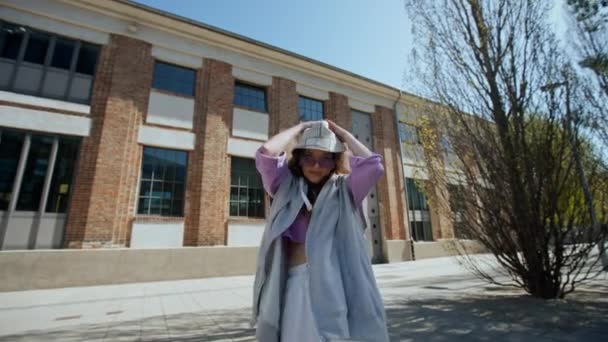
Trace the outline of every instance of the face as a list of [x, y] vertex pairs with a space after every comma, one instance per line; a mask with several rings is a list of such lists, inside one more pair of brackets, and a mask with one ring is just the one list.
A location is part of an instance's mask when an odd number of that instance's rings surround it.
[[304, 150], [300, 158], [300, 165], [303, 174], [307, 181], [313, 184], [318, 184], [329, 175], [335, 168], [336, 164], [332, 153], [318, 150]]

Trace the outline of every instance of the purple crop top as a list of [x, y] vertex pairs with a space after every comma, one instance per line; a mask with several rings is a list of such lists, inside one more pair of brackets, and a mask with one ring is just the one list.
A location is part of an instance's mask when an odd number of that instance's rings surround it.
[[[384, 172], [381, 155], [375, 154], [368, 157], [351, 156], [350, 161], [351, 173], [347, 176], [346, 181], [352, 197], [353, 203], [358, 207]], [[268, 194], [272, 197], [283, 180], [287, 177], [289, 171], [285, 152], [276, 157], [266, 155], [262, 147], [256, 151], [256, 166], [261, 175], [264, 188]], [[283, 237], [288, 238], [295, 242], [304, 243], [309, 222], [309, 218], [302, 210], [300, 212], [290, 227], [283, 233]]]

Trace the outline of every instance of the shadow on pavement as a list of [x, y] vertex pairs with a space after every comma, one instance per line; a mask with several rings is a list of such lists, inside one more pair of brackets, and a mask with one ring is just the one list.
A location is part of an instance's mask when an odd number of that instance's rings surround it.
[[391, 341], [548, 341], [602, 341], [608, 336], [608, 287], [603, 286], [588, 290], [581, 290], [563, 300], [543, 300], [520, 294], [505, 294], [477, 296], [469, 296], [458, 298], [450, 296], [429, 299], [394, 301], [387, 305], [388, 324]]
[[[608, 335], [608, 286], [597, 284], [580, 290], [563, 300], [539, 300], [516, 291], [490, 287], [480, 287], [478, 292], [459, 293], [441, 289], [431, 292], [425, 292], [424, 298], [394, 300], [386, 304], [391, 341], [493, 341], [601, 341]], [[125, 321], [108, 324], [75, 326], [71, 328], [51, 331], [31, 331], [25, 334], [0, 337], [2, 341], [201, 341], [254, 341], [254, 329], [248, 327], [250, 311], [245, 309], [210, 312], [198, 312], [147, 318], [136, 321]]]

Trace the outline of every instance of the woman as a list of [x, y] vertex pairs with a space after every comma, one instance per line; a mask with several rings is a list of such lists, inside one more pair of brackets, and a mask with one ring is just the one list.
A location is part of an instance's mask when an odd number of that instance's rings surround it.
[[[381, 157], [368, 149], [346, 130], [330, 121], [299, 123], [273, 137], [256, 152], [256, 165], [262, 177], [264, 188], [273, 200], [269, 217], [260, 248], [255, 282], [252, 326], [257, 323], [256, 335], [259, 341], [327, 341], [338, 340], [361, 341], [388, 341], [384, 308], [375, 281], [367, 252], [361, 203], [383, 173]], [[284, 151], [288, 144], [299, 137], [289, 162]], [[346, 176], [345, 145], [351, 150], [350, 164], [351, 172]]]

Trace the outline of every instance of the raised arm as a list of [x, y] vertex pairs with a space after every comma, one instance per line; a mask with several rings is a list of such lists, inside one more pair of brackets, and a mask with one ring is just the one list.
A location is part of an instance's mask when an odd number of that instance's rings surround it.
[[347, 178], [347, 184], [351, 194], [353, 202], [358, 208], [364, 199], [384, 173], [384, 169], [381, 156], [371, 151], [351, 134], [347, 130], [328, 120], [330, 129], [346, 144], [353, 154], [350, 158], [351, 173]]
[[301, 123], [279, 133], [271, 138], [258, 149], [255, 159], [257, 169], [261, 176], [264, 188], [268, 194], [272, 197], [277, 190], [279, 186], [286, 177], [288, 172], [288, 168], [286, 155], [283, 153], [286, 146], [306, 128], [310, 126], [310, 123]]
[[374, 154], [368, 148], [354, 137], [350, 132], [334, 123], [333, 121], [327, 120], [329, 124], [329, 128], [333, 131], [340, 140], [346, 144], [353, 154], [353, 155], [366, 158], [371, 156]]
[[267, 142], [263, 144], [262, 148], [264, 153], [269, 156], [277, 156], [281, 154], [289, 143], [291, 141], [297, 137], [303, 130], [311, 126], [313, 122], [302, 122], [281, 132], [277, 134], [270, 138]]

